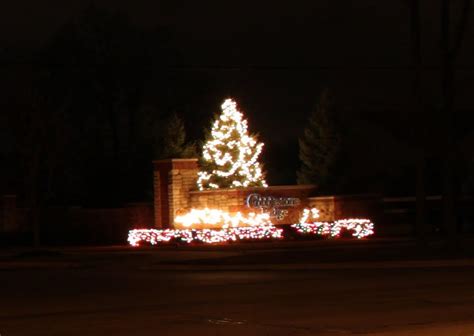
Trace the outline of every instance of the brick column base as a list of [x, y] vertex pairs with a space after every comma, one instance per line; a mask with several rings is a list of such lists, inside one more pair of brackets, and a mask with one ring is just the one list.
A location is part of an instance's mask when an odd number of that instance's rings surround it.
[[198, 171], [198, 159], [193, 158], [191, 159], [171, 159], [154, 161], [154, 211], [155, 227], [160, 228], [174, 228], [174, 219], [179, 209], [189, 208], [189, 192], [196, 188], [197, 175]]

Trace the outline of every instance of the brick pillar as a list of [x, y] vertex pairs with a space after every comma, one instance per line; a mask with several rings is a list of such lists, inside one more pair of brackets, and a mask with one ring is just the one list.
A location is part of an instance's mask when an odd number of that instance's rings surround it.
[[174, 218], [176, 214], [180, 209], [189, 208], [189, 191], [196, 188], [196, 184], [198, 169], [197, 159], [168, 159], [162, 160], [154, 161], [154, 211], [155, 227], [160, 228], [174, 228]]
[[14, 232], [19, 231], [20, 228], [18, 227], [17, 216], [16, 195], [3, 195], [1, 198], [0, 206], [2, 219], [1, 217], [0, 222], [0, 232]]

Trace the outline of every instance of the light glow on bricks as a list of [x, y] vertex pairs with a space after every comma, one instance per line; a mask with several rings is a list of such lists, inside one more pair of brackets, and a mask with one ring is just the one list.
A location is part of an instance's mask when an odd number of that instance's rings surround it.
[[223, 210], [206, 208], [204, 209], [192, 209], [185, 214], [176, 216], [175, 222], [187, 228], [199, 225], [208, 224], [220, 228], [224, 228], [246, 226], [268, 226], [272, 225], [269, 213], [259, 213], [251, 212], [247, 214], [242, 214], [240, 211], [233, 214]]

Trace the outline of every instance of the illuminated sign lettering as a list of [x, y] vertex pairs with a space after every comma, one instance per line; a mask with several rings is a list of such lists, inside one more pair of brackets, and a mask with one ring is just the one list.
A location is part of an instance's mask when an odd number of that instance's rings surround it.
[[247, 207], [256, 209], [260, 209], [263, 211], [269, 211], [271, 215], [281, 221], [287, 214], [289, 211], [281, 208], [289, 207], [293, 207], [299, 204], [300, 202], [299, 198], [284, 197], [264, 196], [257, 194], [251, 194], [246, 198], [246, 203]]

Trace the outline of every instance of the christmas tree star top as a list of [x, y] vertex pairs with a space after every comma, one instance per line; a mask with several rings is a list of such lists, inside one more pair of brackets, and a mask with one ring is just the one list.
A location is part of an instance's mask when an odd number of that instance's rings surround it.
[[208, 189], [229, 188], [249, 187], [256, 186], [266, 187], [267, 185], [264, 178], [264, 174], [260, 164], [257, 160], [263, 148], [263, 143], [258, 143], [256, 136], [249, 135], [247, 122], [244, 118], [242, 113], [238, 111], [236, 102], [231, 99], [226, 99], [221, 106], [222, 112], [212, 125], [212, 129], [203, 148], [203, 153], [201, 161], [202, 170], [198, 174], [198, 179], [197, 183], [200, 190]]

